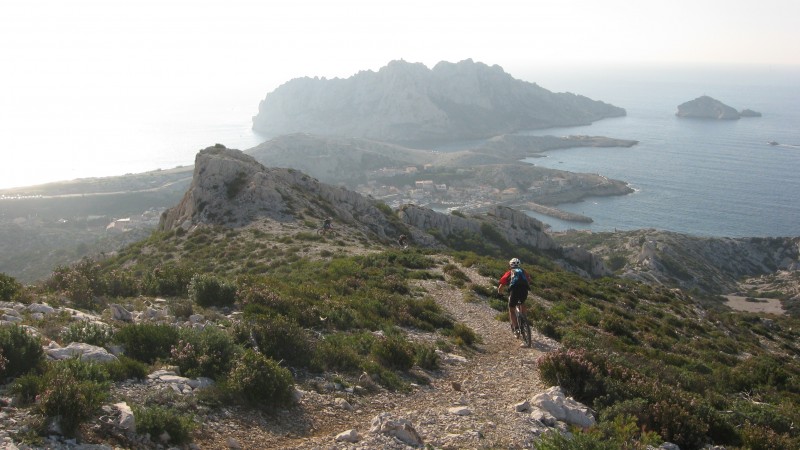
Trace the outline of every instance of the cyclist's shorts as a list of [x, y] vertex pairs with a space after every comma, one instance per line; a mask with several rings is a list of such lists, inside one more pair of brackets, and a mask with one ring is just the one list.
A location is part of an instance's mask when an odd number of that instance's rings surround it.
[[512, 291], [509, 296], [509, 307], [513, 307], [519, 304], [524, 304], [527, 298], [528, 294], [528, 290], [522, 290], [518, 291]]

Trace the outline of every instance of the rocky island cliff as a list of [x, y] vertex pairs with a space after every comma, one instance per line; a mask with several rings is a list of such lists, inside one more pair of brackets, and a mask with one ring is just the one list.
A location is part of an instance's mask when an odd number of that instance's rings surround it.
[[267, 95], [259, 106], [259, 112], [253, 119], [253, 129], [270, 136], [298, 132], [340, 136], [359, 137], [395, 142], [472, 139], [489, 137], [521, 130], [565, 126], [585, 125], [600, 119], [625, 115], [625, 109], [570, 93], [554, 93], [535, 84], [515, 79], [497, 65], [491, 66], [467, 59], [458, 63], [440, 62], [431, 69], [420, 63], [393, 61], [376, 72], [363, 71], [347, 79], [299, 78], [289, 81]]
[[680, 104], [676, 113], [677, 117], [695, 118], [725, 120], [737, 120], [742, 117], [761, 117], [761, 113], [749, 109], [745, 109], [740, 112], [733, 108], [709, 96], [702, 96], [693, 100]]

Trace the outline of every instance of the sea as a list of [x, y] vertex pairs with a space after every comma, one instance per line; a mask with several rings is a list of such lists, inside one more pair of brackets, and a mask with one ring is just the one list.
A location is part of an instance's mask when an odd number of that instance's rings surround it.
[[[636, 192], [626, 196], [590, 198], [578, 203], [559, 205], [563, 209], [592, 217], [594, 222], [589, 225], [562, 221], [530, 212], [556, 230], [579, 229], [602, 231], [654, 228], [702, 236], [800, 236], [800, 67], [758, 66], [558, 68], [526, 65], [505, 70], [516, 78], [529, 81], [555, 92], [571, 92], [626, 108], [626, 117], [601, 120], [587, 126], [521, 132], [526, 134], [595, 135], [638, 140], [639, 144], [630, 148], [576, 148], [545, 153], [543, 158], [526, 158], [528, 163], [575, 172], [597, 173], [628, 182]], [[64, 103], [44, 98], [2, 115], [4, 152], [0, 166], [0, 189], [87, 177], [113, 176], [191, 165], [198, 150], [218, 143], [245, 151], [269, 139], [251, 131], [251, 119], [269, 88], [232, 85], [226, 90], [154, 95], [107, 93], [93, 96], [77, 95]], [[703, 95], [710, 96], [739, 110], [748, 108], [762, 113], [762, 117], [727, 121], [681, 119], [675, 116], [677, 105]]]
[[[574, 172], [595, 173], [628, 182], [635, 192], [626, 196], [594, 198], [571, 204], [561, 204], [559, 208], [591, 217], [594, 221], [589, 225], [563, 221], [534, 213], [528, 213], [549, 224], [552, 230], [585, 229], [595, 231], [629, 230], [651, 228], [703, 236], [728, 237], [800, 236], [800, 68], [717, 67], [696, 69], [631, 69], [627, 73], [571, 76], [551, 80], [549, 90], [564, 92], [568, 83], [570, 91], [626, 108], [626, 117], [601, 120], [587, 126], [531, 131], [521, 134], [592, 135], [638, 140], [638, 144], [630, 148], [577, 148], [547, 152], [544, 158], [529, 158], [524, 161], [540, 166]], [[737, 120], [704, 120], [680, 118], [675, 115], [678, 104], [707, 95], [739, 110], [747, 108], [760, 112], [763, 117], [750, 117]]]

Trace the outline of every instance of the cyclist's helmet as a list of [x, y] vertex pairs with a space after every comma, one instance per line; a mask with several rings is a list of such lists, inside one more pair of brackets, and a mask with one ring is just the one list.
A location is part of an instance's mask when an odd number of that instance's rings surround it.
[[518, 268], [521, 264], [520, 260], [517, 258], [512, 258], [509, 262], [509, 266], [513, 268]]

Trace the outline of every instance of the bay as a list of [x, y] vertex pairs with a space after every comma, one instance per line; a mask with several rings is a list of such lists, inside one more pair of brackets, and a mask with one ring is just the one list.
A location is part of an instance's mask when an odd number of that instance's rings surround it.
[[[545, 158], [527, 158], [527, 163], [574, 172], [597, 173], [628, 182], [637, 192], [626, 196], [593, 198], [577, 203], [560, 205], [561, 209], [590, 216], [595, 221], [588, 225], [566, 222], [533, 213], [529, 214], [551, 225], [553, 230], [582, 229], [601, 231], [653, 228], [703, 236], [800, 236], [800, 93], [800, 77], [792, 78], [792, 70], [772, 74], [766, 79], [743, 70], [721, 79], [718, 71], [699, 72], [689, 81], [643, 73], [636, 79], [621, 77], [590, 82], [574, 80], [578, 92], [627, 108], [627, 117], [597, 121], [590, 126], [531, 131], [522, 134], [597, 135], [638, 140], [639, 144], [630, 148], [579, 148], [547, 152]], [[761, 112], [763, 117], [726, 121], [688, 119], [675, 117], [678, 104], [706, 94], [740, 110], [748, 108]], [[774, 140], [781, 145], [768, 145]]]

